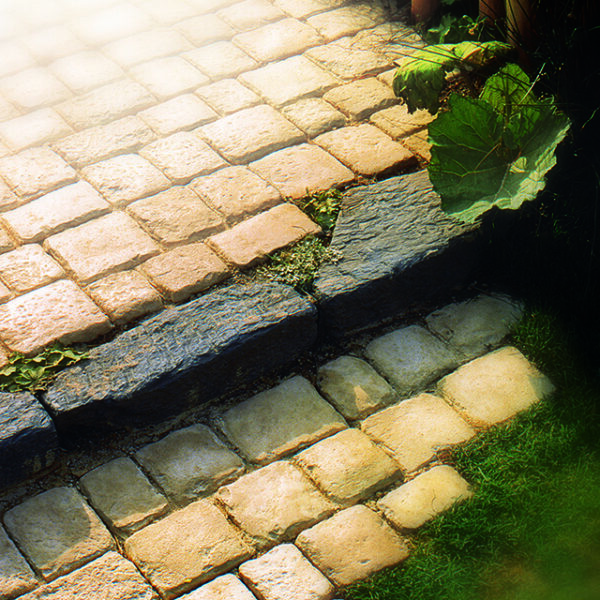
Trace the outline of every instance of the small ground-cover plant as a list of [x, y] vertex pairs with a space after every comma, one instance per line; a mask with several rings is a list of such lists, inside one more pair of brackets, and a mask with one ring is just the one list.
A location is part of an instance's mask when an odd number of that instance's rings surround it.
[[297, 201], [298, 206], [314, 221], [322, 228], [324, 232], [329, 232], [334, 228], [338, 214], [341, 208], [342, 193], [339, 189], [331, 188], [328, 190], [322, 191], [310, 192], [304, 197]]

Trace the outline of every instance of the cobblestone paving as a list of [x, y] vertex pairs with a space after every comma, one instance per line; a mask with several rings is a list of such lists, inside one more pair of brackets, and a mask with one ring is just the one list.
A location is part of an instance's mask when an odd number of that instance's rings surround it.
[[[343, 587], [405, 560], [412, 547], [411, 532], [456, 503], [477, 494], [455, 469], [443, 463], [444, 449], [465, 442], [485, 429], [503, 422], [545, 398], [554, 388], [548, 379], [511, 346], [498, 347], [522, 313], [518, 304], [504, 297], [484, 296], [437, 310], [422, 321], [377, 337], [352, 356], [341, 356], [321, 366], [314, 375], [315, 385], [298, 375], [213, 415], [206, 421], [172, 431], [123, 455], [107, 457], [89, 472], [71, 471], [62, 484], [7, 506], [0, 527], [0, 599], [5, 600], [117, 600], [171, 598], [190, 600], [325, 600], [343, 596]], [[407, 385], [388, 375], [402, 373]]]
[[8, 350], [33, 354], [54, 341], [87, 341], [173, 302], [180, 302], [229, 277], [235, 270], [259, 263], [267, 254], [318, 230], [291, 201], [311, 191], [347, 185], [361, 176], [374, 177], [412, 166], [428, 152], [422, 134], [428, 115], [409, 116], [391, 92], [392, 61], [421, 43], [413, 31], [379, 3], [327, 0], [1, 0], [0, 15], [0, 357]]

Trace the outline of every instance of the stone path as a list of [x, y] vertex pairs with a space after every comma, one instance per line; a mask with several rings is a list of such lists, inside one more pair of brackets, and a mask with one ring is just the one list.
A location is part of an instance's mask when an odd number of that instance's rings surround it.
[[0, 3], [0, 364], [10, 350], [33, 354], [55, 340], [70, 343], [91, 340], [137, 318], [183, 300], [264, 259], [267, 254], [320, 230], [290, 201], [311, 191], [343, 186], [361, 177], [372, 177], [415, 166], [418, 157], [428, 158], [421, 132], [429, 120], [426, 114], [409, 115], [390, 90], [393, 60], [420, 44], [419, 38], [402, 21], [394, 21], [379, 2], [345, 2], [341, 0], [35, 0], [25, 2], [7, 0]]
[[203, 423], [196, 422], [119, 455], [105, 456], [85, 474], [72, 469], [64, 480], [37, 494], [8, 504], [0, 529], [0, 599], [5, 600], [119, 600], [169, 598], [192, 600], [330, 600], [343, 595], [343, 587], [403, 561], [412, 549], [411, 532], [439, 513], [476, 493], [454, 468], [443, 464], [443, 449], [467, 441], [482, 430], [502, 422], [551, 394], [553, 386], [515, 347], [499, 346], [522, 312], [519, 305], [501, 296], [480, 296], [470, 301], [447, 306], [414, 323], [375, 338], [353, 356], [343, 355], [322, 365], [315, 374], [315, 385], [299, 374], [219, 412]]

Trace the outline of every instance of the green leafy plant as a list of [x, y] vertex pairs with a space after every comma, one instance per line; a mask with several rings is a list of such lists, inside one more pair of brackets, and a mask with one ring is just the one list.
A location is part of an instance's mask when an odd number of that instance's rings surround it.
[[0, 369], [0, 390], [6, 392], [13, 392], [28, 391], [33, 392], [43, 390], [59, 371], [88, 357], [88, 353], [64, 347], [59, 344], [54, 344], [35, 356], [29, 357], [19, 353], [12, 354], [8, 359], [8, 363]]
[[332, 230], [335, 225], [336, 220], [341, 207], [342, 192], [334, 187], [329, 190], [309, 193], [303, 198], [298, 201], [299, 207], [326, 232]]
[[468, 15], [456, 16], [452, 14], [443, 14], [438, 25], [427, 30], [424, 35], [425, 41], [429, 44], [444, 44], [457, 43], [468, 40], [480, 41], [484, 30], [484, 19], [479, 19], [475, 20]]

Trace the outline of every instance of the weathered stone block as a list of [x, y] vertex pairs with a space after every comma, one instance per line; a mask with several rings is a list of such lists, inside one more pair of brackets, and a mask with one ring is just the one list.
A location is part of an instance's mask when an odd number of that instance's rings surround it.
[[226, 574], [213, 580], [197, 589], [189, 594], [181, 597], [181, 600], [255, 600], [255, 597], [248, 589], [238, 578], [231, 574]]
[[38, 583], [36, 577], [24, 558], [19, 552], [14, 544], [7, 535], [2, 527], [0, 527], [0, 597], [4, 600], [10, 600], [34, 588]]
[[398, 100], [390, 88], [372, 76], [371, 78], [361, 79], [335, 88], [327, 92], [324, 96], [324, 100], [330, 102], [343, 112], [355, 120], [360, 121], [365, 119], [375, 112], [388, 107], [398, 102]]
[[209, 85], [201, 87], [196, 93], [210, 105], [210, 106], [223, 115], [228, 115], [243, 109], [249, 108], [261, 103], [260, 97], [235, 79], [225, 79]]
[[[229, 41], [222, 40], [193, 50], [182, 55], [212, 80], [216, 80], [228, 77], [234, 77], [243, 72], [257, 67], [257, 62], [235, 45]], [[244, 14], [237, 5], [235, 10], [240, 13], [240, 17]]]
[[344, 126], [346, 122], [344, 115], [332, 107], [330, 104], [319, 98], [307, 98], [281, 108], [282, 114], [303, 131], [311, 138], [313, 138], [329, 130]]
[[216, 119], [217, 115], [207, 104], [193, 94], [184, 94], [142, 111], [139, 115], [153, 130], [162, 136], [168, 136], [178, 131], [191, 129]]

